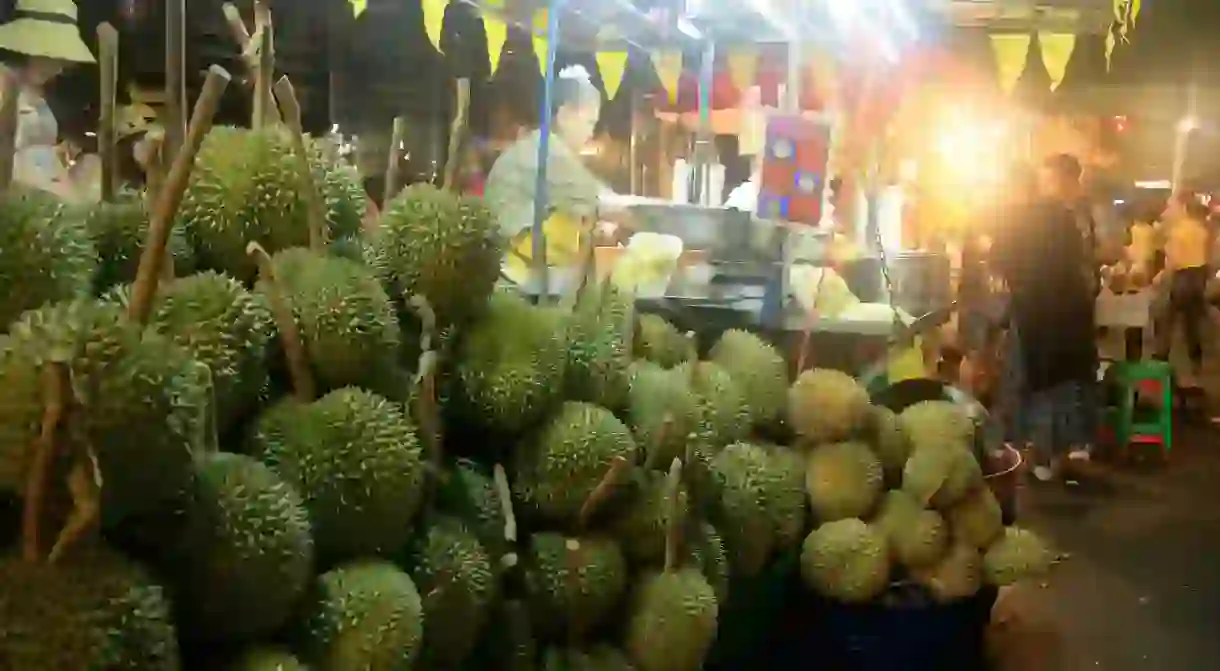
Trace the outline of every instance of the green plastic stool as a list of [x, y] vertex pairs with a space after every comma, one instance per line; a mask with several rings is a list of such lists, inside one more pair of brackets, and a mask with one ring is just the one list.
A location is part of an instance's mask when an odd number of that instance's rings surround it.
[[[1119, 362], [1117, 377], [1121, 393], [1115, 432], [1119, 447], [1123, 449], [1134, 443], [1159, 445], [1166, 456], [1172, 447], [1173, 400], [1173, 368], [1166, 361]], [[1160, 407], [1151, 421], [1136, 421], [1135, 411], [1137, 392], [1149, 388], [1157, 389], [1162, 397]]]

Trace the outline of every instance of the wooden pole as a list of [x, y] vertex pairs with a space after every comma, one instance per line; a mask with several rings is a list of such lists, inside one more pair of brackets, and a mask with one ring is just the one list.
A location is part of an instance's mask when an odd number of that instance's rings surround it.
[[406, 118], [401, 117], [394, 117], [388, 155], [388, 162], [385, 174], [383, 197], [381, 206], [383, 211], [397, 194], [399, 190], [401, 153], [406, 131]]
[[458, 78], [456, 82], [455, 111], [451, 126], [442, 184], [442, 188], [453, 190], [456, 186], [456, 175], [461, 163], [461, 155], [464, 144], [463, 139], [466, 130], [470, 97], [470, 80], [466, 78]]
[[186, 129], [184, 75], [184, 64], [185, 0], [165, 0], [165, 47], [165, 102], [164, 106], [165, 138], [162, 150], [162, 159], [166, 165], [174, 160], [184, 141]]
[[271, 93], [271, 88], [274, 75], [274, 52], [273, 31], [270, 10], [266, 3], [260, 0], [255, 3], [255, 34], [258, 39], [258, 64], [254, 74], [254, 92], [252, 128], [258, 130], [271, 122], [271, 115], [274, 105]]
[[108, 23], [101, 23], [97, 29], [97, 35], [99, 52], [100, 90], [100, 106], [98, 136], [98, 151], [102, 166], [101, 196], [104, 202], [113, 202], [117, 186], [117, 170], [115, 146], [115, 113], [118, 57], [118, 32]]
[[13, 178], [16, 131], [18, 111], [18, 98], [20, 94], [20, 86], [13, 74], [8, 69], [0, 69], [0, 190], [7, 190], [11, 184]]
[[287, 77], [281, 77], [275, 85], [274, 92], [281, 110], [281, 114], [293, 135], [294, 150], [297, 160], [299, 177], [306, 194], [310, 248], [316, 251], [321, 251], [327, 243], [326, 216], [325, 204], [318, 186], [314, 181], [301, 121], [301, 110], [293, 88]]

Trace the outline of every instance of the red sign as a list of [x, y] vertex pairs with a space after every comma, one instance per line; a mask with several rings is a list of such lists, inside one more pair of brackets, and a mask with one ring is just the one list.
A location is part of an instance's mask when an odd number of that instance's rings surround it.
[[826, 172], [831, 133], [829, 124], [796, 115], [774, 115], [768, 119], [757, 211], [757, 215], [761, 218], [817, 225], [822, 217], [823, 192], [828, 178]]

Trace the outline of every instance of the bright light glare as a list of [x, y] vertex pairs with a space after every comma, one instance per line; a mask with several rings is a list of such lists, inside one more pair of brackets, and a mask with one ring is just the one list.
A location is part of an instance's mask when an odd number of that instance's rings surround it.
[[1184, 133], [1188, 133], [1199, 128], [1199, 122], [1195, 117], [1189, 116], [1182, 119], [1178, 122], [1178, 131]]
[[946, 115], [944, 127], [935, 140], [935, 148], [946, 168], [959, 178], [974, 182], [991, 180], [999, 177], [1003, 168], [996, 159], [1004, 142], [1007, 130], [1002, 122], [988, 122], [972, 119], [960, 111]]

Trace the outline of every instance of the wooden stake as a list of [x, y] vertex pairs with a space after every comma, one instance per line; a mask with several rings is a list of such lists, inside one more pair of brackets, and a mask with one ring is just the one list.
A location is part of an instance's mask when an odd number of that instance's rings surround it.
[[0, 190], [7, 190], [11, 184], [13, 178], [15, 146], [20, 88], [19, 84], [12, 72], [7, 69], [0, 69]]
[[614, 458], [602, 479], [583, 503], [578, 516], [577, 529], [579, 534], [584, 531], [593, 517], [606, 501], [615, 487], [622, 483], [631, 466], [628, 460], [620, 456]]
[[468, 121], [468, 112], [470, 100], [470, 80], [466, 78], [460, 78], [456, 80], [455, 112], [451, 126], [442, 184], [442, 188], [454, 190], [458, 187], [455, 183], [457, 172], [461, 164], [463, 141]]
[[170, 230], [183, 196], [188, 180], [204, 138], [211, 128], [214, 116], [231, 76], [221, 67], [213, 65], [209, 69], [204, 85], [193, 111], [184, 144], [174, 158], [168, 175], [159, 193], [154, 207], [150, 213], [150, 227], [140, 261], [129, 307], [129, 315], [140, 323], [146, 323], [153, 303], [159, 278], [162, 272]]
[[106, 202], [113, 202], [117, 186], [117, 167], [115, 149], [115, 113], [118, 57], [118, 32], [108, 23], [102, 23], [97, 28], [97, 34], [99, 54], [98, 58], [100, 74], [100, 106], [98, 134], [98, 151], [102, 166], [101, 198]]
[[186, 0], [165, 0], [165, 87], [164, 122], [165, 142], [162, 155], [166, 165], [173, 161], [185, 142], [186, 130], [186, 122], [184, 76], [185, 10]]
[[510, 547], [517, 542], [517, 525], [512, 505], [511, 492], [504, 467], [500, 464], [496, 464], [493, 469], [493, 480], [500, 505], [502, 515], [504, 519], [504, 538]]
[[290, 81], [286, 76], [280, 78], [273, 88], [283, 118], [293, 135], [294, 151], [297, 157], [297, 165], [299, 178], [305, 191], [308, 213], [309, 239], [310, 248], [316, 251], [323, 251], [327, 243], [326, 216], [325, 204], [318, 186], [314, 181], [301, 120], [301, 110]]
[[685, 520], [681, 519], [681, 477], [684, 464], [680, 458], [675, 458], [671, 464], [666, 483], [669, 513], [667, 521], [664, 567], [665, 572], [673, 572], [679, 568], [682, 537], [682, 531]]
[[388, 161], [385, 175], [381, 206], [383, 211], [387, 208], [389, 203], [399, 193], [400, 169], [400, 164], [402, 152], [402, 146], [405, 140], [406, 128], [406, 117], [394, 117], [388, 155]]
[[247, 247], [247, 254], [255, 259], [258, 265], [260, 278], [265, 284], [268, 302], [278, 329], [288, 366], [294, 394], [298, 400], [307, 403], [317, 399], [317, 387], [312, 370], [309, 364], [309, 358], [293, 312], [281, 292], [270, 256], [263, 247], [256, 242], [250, 242]]
[[49, 363], [42, 369], [43, 387], [43, 412], [40, 433], [35, 442], [33, 458], [28, 472], [22, 520], [22, 558], [28, 562], [38, 562], [43, 558], [40, 538], [40, 527], [43, 522], [43, 509], [55, 455], [57, 434], [65, 413], [69, 391], [68, 369], [63, 363]]
[[254, 75], [254, 89], [252, 129], [260, 130], [272, 121], [270, 114], [274, 107], [271, 94], [271, 87], [274, 75], [274, 52], [273, 29], [269, 7], [261, 0], [255, 0], [255, 35], [258, 40], [258, 63]]

